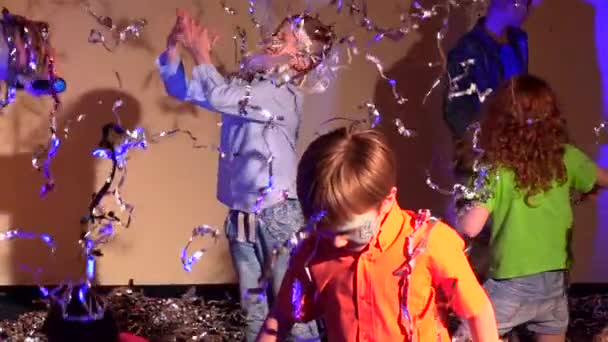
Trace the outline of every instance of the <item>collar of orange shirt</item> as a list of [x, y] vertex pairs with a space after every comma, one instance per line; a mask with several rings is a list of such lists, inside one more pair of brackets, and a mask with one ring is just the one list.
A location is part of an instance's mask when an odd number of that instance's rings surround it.
[[394, 243], [401, 234], [410, 234], [413, 229], [411, 226], [411, 215], [405, 215], [397, 203], [397, 201], [382, 221], [380, 230], [376, 239], [374, 242], [376, 246], [380, 251], [384, 251]]

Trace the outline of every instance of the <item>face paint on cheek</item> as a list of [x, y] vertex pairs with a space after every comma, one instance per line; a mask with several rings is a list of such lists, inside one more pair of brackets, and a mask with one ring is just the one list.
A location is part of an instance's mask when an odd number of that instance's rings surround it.
[[348, 235], [347, 238], [349, 242], [349, 246], [356, 248], [359, 247], [364, 247], [368, 245], [371, 241], [374, 236], [379, 230], [379, 226], [376, 220], [368, 216], [361, 224], [357, 230], [353, 231], [353, 233]]
[[368, 220], [364, 226], [359, 230], [359, 239], [369, 241], [373, 236], [375, 232], [374, 222], [372, 220]]

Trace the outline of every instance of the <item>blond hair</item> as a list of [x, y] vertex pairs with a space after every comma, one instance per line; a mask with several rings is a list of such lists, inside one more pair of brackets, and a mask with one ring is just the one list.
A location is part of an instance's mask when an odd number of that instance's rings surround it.
[[319, 223], [324, 226], [331, 228], [344, 223], [354, 216], [379, 207], [396, 183], [396, 160], [393, 152], [389, 145], [385, 136], [377, 130], [358, 130], [354, 127], [338, 129], [319, 137], [311, 143], [304, 153], [299, 163], [297, 179], [297, 193], [305, 217], [309, 218], [324, 211], [323, 219]]

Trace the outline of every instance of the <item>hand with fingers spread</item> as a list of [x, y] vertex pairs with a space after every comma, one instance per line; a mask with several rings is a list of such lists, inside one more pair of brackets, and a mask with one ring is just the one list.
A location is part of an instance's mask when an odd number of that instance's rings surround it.
[[218, 38], [217, 34], [212, 34], [209, 29], [203, 26], [188, 13], [182, 10], [178, 10], [177, 14], [178, 18], [178, 23], [180, 30], [180, 34], [177, 35], [184, 48], [189, 51], [190, 54], [197, 64], [211, 64], [211, 59], [210, 54], [212, 49]]

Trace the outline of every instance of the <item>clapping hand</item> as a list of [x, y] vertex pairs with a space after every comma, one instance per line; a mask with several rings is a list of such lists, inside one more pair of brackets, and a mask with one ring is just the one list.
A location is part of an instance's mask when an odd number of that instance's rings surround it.
[[169, 34], [167, 38], [166, 47], [166, 52], [168, 56], [169, 61], [176, 62], [179, 58], [177, 46], [181, 39], [182, 31], [182, 18], [177, 15], [176, 21]]
[[169, 52], [175, 51], [178, 43], [180, 43], [191, 55], [197, 64], [211, 64], [211, 50], [218, 39], [217, 34], [211, 34], [208, 29], [195, 20], [188, 12], [178, 9], [176, 22], [167, 39], [167, 48]]

